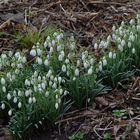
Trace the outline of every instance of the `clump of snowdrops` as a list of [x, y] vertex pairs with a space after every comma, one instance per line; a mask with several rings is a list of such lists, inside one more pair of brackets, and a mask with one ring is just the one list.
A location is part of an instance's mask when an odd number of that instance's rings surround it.
[[72, 103], [78, 107], [81, 107], [88, 104], [93, 98], [96, 95], [102, 91], [103, 87], [97, 80], [97, 69], [96, 60], [93, 54], [86, 51], [77, 50], [75, 40], [73, 36], [67, 37], [63, 32], [58, 30], [59, 31], [53, 32], [46, 37], [45, 41], [39, 42], [33, 46], [29, 53], [33, 58], [32, 60], [28, 60], [33, 63], [28, 63], [26, 54], [20, 51], [12, 52], [14, 51], [7, 51], [3, 52], [0, 56], [0, 96], [1, 110], [8, 115], [10, 119], [9, 124], [9, 129], [14, 136], [19, 139], [29, 139], [30, 134], [32, 134], [33, 130], [47, 124], [53, 124], [69, 107], [71, 103]]
[[119, 27], [115, 26], [112, 27], [113, 32], [112, 33], [112, 34], [108, 36], [106, 40], [103, 40], [98, 43], [95, 43], [94, 45], [94, 49], [96, 50], [101, 49], [104, 55], [101, 58], [99, 64], [99, 72], [100, 70], [99, 77], [102, 78], [103, 78], [104, 83], [107, 85], [114, 87], [125, 82], [139, 69], [140, 69], [140, 62], [139, 64], [140, 56], [140, 38], [139, 40], [140, 34], [140, 17], [139, 13], [136, 17], [136, 19], [131, 19], [129, 23], [126, 23], [122, 21], [121, 25]]

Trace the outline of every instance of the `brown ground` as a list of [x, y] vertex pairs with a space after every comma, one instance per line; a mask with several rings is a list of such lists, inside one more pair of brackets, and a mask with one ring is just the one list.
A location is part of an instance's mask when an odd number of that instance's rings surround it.
[[[97, 38], [102, 38], [106, 36], [106, 34], [110, 33], [112, 25], [120, 23], [123, 19], [125, 21], [131, 19], [138, 11], [140, 7], [140, 1], [116, 0], [61, 0], [24, 0], [20, 2], [17, 0], [9, 0], [9, 4], [0, 4], [0, 30], [10, 32], [14, 29], [14, 30], [25, 31], [29, 29], [34, 31], [41, 30], [45, 27], [52, 23], [57, 25], [63, 29], [69, 34], [74, 34], [78, 39], [78, 45], [88, 46], [92, 46]], [[103, 139], [105, 133], [110, 133], [112, 139], [119, 140], [121, 136], [125, 136], [127, 140], [139, 140], [140, 138], [140, 77], [133, 79], [131, 85], [124, 91], [119, 90], [115, 89], [110, 93], [96, 98], [94, 103], [92, 107], [87, 108], [79, 110], [75, 110], [67, 114], [60, 120], [56, 122], [57, 126], [55, 129], [50, 129], [44, 132], [40, 132], [33, 137], [33, 140], [67, 140], [69, 136], [76, 132], [81, 131], [87, 132], [86, 133], [83, 140], [88, 140]], [[128, 111], [127, 118], [117, 117], [112, 114], [112, 111], [116, 109], [124, 109]], [[8, 37], [4, 38], [0, 37], [0, 49], [11, 45], [8, 41], [12, 38]], [[1, 140], [4, 137], [0, 137]]]

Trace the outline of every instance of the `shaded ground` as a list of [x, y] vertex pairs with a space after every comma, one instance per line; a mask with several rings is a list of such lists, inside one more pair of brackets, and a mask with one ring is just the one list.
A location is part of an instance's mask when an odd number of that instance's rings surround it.
[[[13, 31], [19, 31], [24, 33], [29, 30], [36, 31], [41, 31], [45, 27], [52, 23], [57, 25], [63, 29], [69, 34], [74, 34], [78, 39], [78, 45], [88, 46], [92, 46], [97, 38], [103, 38], [107, 34], [111, 32], [111, 28], [113, 24], [118, 24], [123, 20], [125, 21], [131, 19], [138, 11], [140, 7], [140, 1], [114, 0], [103, 1], [85, 0], [60, 0], [62, 1], [56, 0], [51, 1], [49, 0], [33, 0], [21, 2], [14, 0], [9, 0], [9, 4], [0, 4], [0, 31], [5, 31], [12, 34]], [[35, 133], [37, 134], [33, 138], [33, 140], [67, 140], [69, 136], [77, 132], [81, 132], [81, 134], [84, 134], [84, 140], [105, 139], [106, 134], [110, 135], [110, 139], [114, 139], [119, 140], [121, 136], [125, 137], [129, 140], [139, 140], [140, 138], [140, 78], [138, 77], [132, 80], [132, 84], [123, 91], [115, 89], [110, 93], [96, 98], [94, 103], [92, 107], [86, 108], [80, 110], [76, 110], [72, 112], [65, 114], [63, 118], [57, 122], [57, 128], [48, 130], [44, 132]], [[12, 36], [0, 37], [0, 49], [11, 46], [11, 42]], [[116, 113], [113, 113], [114, 110], [120, 110]], [[0, 140], [3, 138], [0, 136]]]

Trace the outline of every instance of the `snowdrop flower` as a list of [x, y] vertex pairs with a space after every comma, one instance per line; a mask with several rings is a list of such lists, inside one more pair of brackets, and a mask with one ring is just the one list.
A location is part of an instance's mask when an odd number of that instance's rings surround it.
[[26, 90], [25, 92], [25, 96], [28, 97], [30, 94], [29, 90]]
[[137, 31], [140, 32], [140, 25], [137, 25]]
[[46, 90], [45, 96], [48, 97], [49, 96], [49, 92], [47, 91]]
[[32, 99], [33, 103], [36, 103], [36, 98], [34, 96]]
[[113, 53], [113, 59], [116, 59], [116, 53]]
[[63, 58], [65, 55], [64, 51], [61, 51], [60, 53]]
[[102, 62], [100, 60], [99, 65], [99, 71], [102, 71]]
[[45, 41], [44, 43], [44, 47], [45, 49], [48, 45], [47, 41]]
[[7, 55], [6, 54], [2, 54], [1, 56], [2, 60], [6, 59], [7, 57]]
[[58, 44], [57, 49], [58, 52], [62, 50], [62, 46], [60, 44], [59, 46]]
[[88, 62], [84, 62], [84, 64], [83, 64], [85, 69], [87, 69], [89, 66]]
[[32, 97], [29, 97], [28, 103], [31, 104], [32, 104], [32, 100], [33, 102]]
[[49, 65], [49, 62], [47, 58], [44, 62], [44, 65], [47, 66]]
[[10, 100], [11, 100], [11, 96], [9, 92], [7, 95], [7, 99]]
[[104, 57], [103, 62], [103, 66], [106, 66], [107, 65], [107, 61]]
[[123, 48], [119, 43], [118, 48], [122, 53], [123, 49]]
[[41, 85], [44, 90], [46, 88], [46, 84], [44, 83], [41, 84]]
[[16, 103], [17, 103], [17, 97], [14, 97], [13, 102]]
[[80, 65], [80, 60], [77, 60], [77, 67], [81, 66]]
[[75, 76], [79, 76], [79, 69], [77, 69], [79, 68], [75, 69]]
[[63, 60], [63, 56], [61, 54], [58, 56], [58, 60], [61, 61]]
[[57, 84], [54, 82], [52, 86], [52, 88], [56, 89], [57, 88]]
[[58, 36], [56, 37], [59, 42], [61, 40], [61, 36], [60, 35], [56, 35]]
[[4, 86], [3, 85], [2, 90], [5, 94], [6, 92], [6, 87]]
[[63, 93], [63, 89], [60, 89], [59, 92], [61, 96]]
[[65, 62], [67, 64], [71, 63], [70, 62], [69, 59], [66, 59]]
[[55, 103], [55, 107], [57, 110], [59, 106], [58, 103]]
[[116, 28], [113, 24], [112, 30], [115, 31], [116, 29]]
[[42, 59], [39, 57], [37, 57], [37, 62], [40, 66], [42, 63]]
[[38, 48], [37, 51], [38, 56], [41, 56], [42, 52], [42, 50]]
[[64, 92], [64, 96], [66, 96], [69, 92], [66, 90]]
[[72, 77], [74, 78], [71, 80], [75, 81], [76, 79], [76, 77]]
[[12, 111], [11, 108], [8, 112], [8, 115], [11, 116], [12, 115]]
[[49, 53], [52, 54], [53, 50], [53, 47], [50, 47], [50, 49]]
[[128, 45], [128, 47], [131, 48], [131, 42], [129, 40]]
[[18, 104], [18, 105], [19, 110], [22, 106], [22, 103], [20, 101]]
[[98, 47], [98, 44], [96, 42], [94, 45], [94, 46], [95, 51]]
[[5, 85], [6, 82], [4, 78], [1, 78], [1, 84], [4, 85]]
[[3, 102], [1, 106], [2, 110], [6, 109], [5, 108], [5, 104]]
[[37, 50], [33, 49], [30, 51], [30, 55], [35, 56], [36, 56], [36, 51]]
[[133, 54], [135, 54], [135, 48], [133, 48], [132, 51]]
[[135, 38], [135, 37], [132, 33], [129, 38], [130, 41], [134, 42]]
[[53, 82], [52, 84], [52, 81], [49, 81], [49, 86], [52, 86]]
[[52, 46], [55, 46], [55, 40], [52, 40]]
[[66, 72], [66, 66], [64, 64], [62, 67], [62, 71], [65, 72]]
[[31, 83], [30, 82], [27, 78], [25, 81], [25, 85], [28, 86], [30, 86]]
[[92, 57], [90, 60], [90, 64], [93, 65], [95, 61], [94, 60]]
[[125, 44], [125, 40], [122, 40], [121, 42], [121, 46], [124, 47], [126, 43]]
[[89, 68], [88, 73], [88, 75], [91, 75], [93, 72], [92, 68], [93, 67]]
[[133, 19], [130, 20], [130, 25], [134, 25], [135, 24], [135, 20]]
[[12, 51], [9, 51], [8, 54], [9, 57], [12, 57], [13, 53]]
[[62, 79], [63, 78], [59, 77], [58, 78], [59, 83], [61, 83]]
[[22, 93], [19, 89], [18, 94], [19, 97], [22, 96]]
[[113, 53], [111, 52], [109, 52], [109, 58], [112, 59], [113, 55]]
[[110, 34], [107, 38], [107, 42], [110, 42], [111, 41], [111, 37]]

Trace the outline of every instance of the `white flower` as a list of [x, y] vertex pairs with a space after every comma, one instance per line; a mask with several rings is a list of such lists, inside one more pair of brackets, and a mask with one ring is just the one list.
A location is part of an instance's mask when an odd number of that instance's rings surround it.
[[59, 42], [61, 38], [61, 35], [57, 35], [57, 37], [56, 37]]
[[44, 83], [41, 84], [41, 85], [44, 90], [46, 88], [46, 84]]
[[14, 97], [13, 102], [16, 103], [17, 103], [17, 97]]
[[36, 51], [37, 50], [33, 49], [30, 51], [30, 55], [35, 56], [36, 56]]
[[123, 49], [123, 48], [119, 43], [118, 48], [122, 53]]
[[133, 19], [131, 19], [130, 22], [131, 25], [134, 25], [135, 24], [135, 20]]
[[53, 47], [50, 47], [50, 49], [49, 53], [52, 54], [53, 50]]
[[58, 47], [57, 45], [57, 51], [61, 51], [62, 47], [60, 44]]
[[25, 81], [25, 85], [28, 86], [30, 86], [30, 82], [27, 78]]
[[56, 89], [57, 88], [57, 84], [54, 82], [52, 86], [52, 88]]
[[38, 48], [37, 51], [38, 56], [41, 56], [42, 52], [42, 50]]
[[113, 55], [113, 53], [111, 52], [109, 52], [109, 58], [112, 59]]
[[47, 91], [46, 90], [45, 96], [48, 97], [49, 96], [49, 92]]
[[107, 61], [104, 57], [103, 62], [103, 66], [106, 66], [107, 65]]
[[55, 103], [55, 107], [57, 110], [59, 106], [58, 103]]
[[3, 85], [2, 90], [5, 94], [6, 90], [6, 87], [4, 86]]
[[83, 64], [85, 69], [87, 69], [89, 66], [88, 62], [84, 62]]
[[45, 49], [48, 45], [47, 41], [45, 41], [44, 43], [44, 47]]
[[77, 67], [81, 66], [80, 65], [80, 60], [77, 60]]
[[60, 53], [63, 58], [65, 55], [64, 51], [61, 51]]
[[31, 104], [32, 102], [33, 101], [31, 97], [29, 97], [28, 103]]
[[58, 78], [59, 83], [61, 83], [62, 79], [63, 78], [59, 77]]
[[121, 42], [121, 46], [124, 47], [126, 43], [125, 44], [125, 40], [122, 40]]
[[20, 101], [18, 104], [18, 108], [21, 108], [22, 107], [22, 103]]
[[116, 59], [116, 53], [113, 54], [113, 59]]
[[93, 58], [91, 58], [90, 61], [91, 66], [93, 63], [94, 65], [94, 61], [95, 62]]
[[92, 68], [93, 67], [89, 68], [88, 73], [88, 75], [91, 75], [93, 72]]
[[61, 54], [58, 56], [58, 60], [61, 61], [63, 60], [63, 56]]
[[1, 78], [1, 84], [4, 85], [5, 85], [6, 82], [4, 78]]
[[99, 67], [99, 71], [102, 71], [102, 64], [100, 64]]
[[79, 76], [79, 69], [77, 69], [79, 68], [75, 69], [75, 76]]
[[130, 41], [134, 42], [135, 38], [135, 37], [132, 33], [129, 38]]
[[6, 54], [2, 54], [1, 57], [3, 60], [7, 58], [7, 55]]
[[67, 64], [71, 63], [70, 62], [69, 59], [66, 59], [65, 62]]
[[135, 48], [133, 48], [132, 51], [133, 54], [135, 54]]
[[96, 42], [94, 45], [94, 46], [95, 51], [98, 47], [98, 44]]
[[30, 94], [29, 90], [26, 90], [25, 92], [25, 96], [28, 97]]
[[52, 46], [55, 46], [55, 40], [52, 40]]
[[75, 81], [76, 79], [76, 77], [72, 77], [74, 78], [71, 80]]
[[42, 63], [42, 59], [40, 57], [36, 57], [38, 58], [36, 59], [38, 64], [41, 65]]
[[62, 71], [65, 72], [66, 72], [66, 66], [64, 64], [62, 67]]
[[7, 99], [10, 100], [11, 100], [11, 96], [9, 92], [7, 95]]
[[140, 25], [137, 25], [137, 31], [140, 32]]
[[32, 99], [33, 103], [36, 103], [36, 98], [34, 96]]
[[69, 92], [66, 90], [64, 92], [64, 96], [66, 96]]
[[114, 27], [113, 25], [112, 30], [115, 31], [116, 29], [115, 25]]
[[6, 104], [2, 103], [1, 108], [4, 109], [5, 109], [5, 105]]
[[128, 45], [128, 47], [131, 48], [131, 42], [129, 40]]
[[8, 112], [8, 115], [11, 116], [12, 115], [12, 111], [11, 108]]
[[60, 89], [59, 92], [61, 96], [63, 93], [63, 89]]
[[49, 65], [49, 62], [47, 58], [44, 62], [44, 65], [47, 66]]

